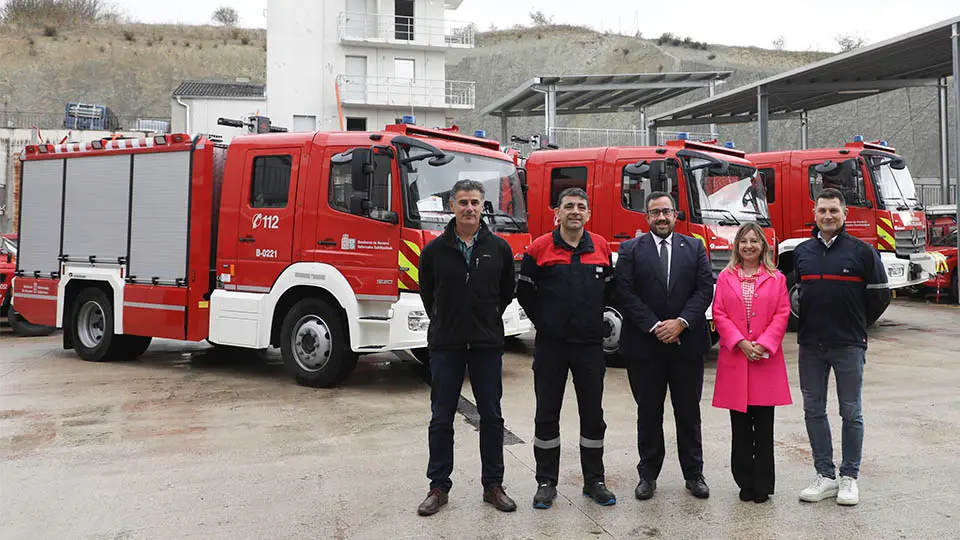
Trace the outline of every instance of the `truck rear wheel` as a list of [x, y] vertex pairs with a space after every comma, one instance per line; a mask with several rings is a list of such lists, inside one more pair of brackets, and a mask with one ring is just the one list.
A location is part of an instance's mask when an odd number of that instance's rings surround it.
[[346, 332], [336, 310], [320, 299], [308, 298], [297, 303], [285, 316], [281, 329], [281, 353], [286, 370], [295, 377], [298, 384], [314, 387], [332, 387], [346, 379], [353, 371], [357, 364], [358, 356], [349, 349]]
[[113, 322], [114, 317], [113, 308], [106, 293], [97, 288], [89, 288], [80, 292], [74, 300], [70, 328], [71, 336], [75, 351], [84, 360], [96, 362], [113, 360], [127, 357], [124, 337], [115, 334]]
[[795, 333], [798, 329], [799, 303], [799, 290], [795, 271], [786, 272], [786, 284], [788, 291], [790, 306], [790, 317], [788, 321], [788, 330]]
[[52, 334], [56, 329], [56, 327], [37, 325], [31, 323], [25, 319], [10, 305], [7, 311], [7, 318], [12, 330], [20, 336], [25, 337], [31, 337], [46, 336]]
[[123, 335], [117, 337], [122, 338], [124, 353], [125, 351], [127, 358], [134, 359], [142, 355], [148, 348], [152, 341], [152, 337], [131, 335]]

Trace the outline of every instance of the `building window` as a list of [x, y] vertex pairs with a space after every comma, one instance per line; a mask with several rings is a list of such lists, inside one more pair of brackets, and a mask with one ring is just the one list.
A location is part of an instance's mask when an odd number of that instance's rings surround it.
[[278, 156], [259, 156], [254, 158], [250, 202], [251, 208], [283, 208], [287, 206], [292, 166], [292, 156], [288, 155]]
[[412, 59], [395, 58], [395, 78], [399, 81], [415, 81], [415, 61]]
[[403, 41], [414, 41], [414, 0], [395, 0], [395, 39]]
[[346, 131], [367, 131], [367, 119], [364, 117], [346, 117]]

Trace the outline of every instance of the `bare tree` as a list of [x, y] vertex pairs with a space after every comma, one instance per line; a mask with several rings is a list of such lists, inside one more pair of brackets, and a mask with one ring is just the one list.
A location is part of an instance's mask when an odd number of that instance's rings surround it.
[[773, 49], [780, 51], [784, 50], [785, 44], [785, 39], [783, 35], [781, 35], [772, 41]]
[[0, 9], [0, 19], [7, 23], [66, 25], [88, 23], [98, 23], [117, 15], [108, 3], [102, 0], [7, 0]]
[[239, 18], [237, 10], [231, 7], [221, 6], [215, 10], [212, 16], [213, 21], [226, 27], [233, 27], [237, 25]]
[[549, 26], [553, 25], [553, 16], [548, 16], [538, 9], [537, 11], [531, 11], [529, 15], [532, 24], [536, 27], [540, 27]]
[[866, 39], [857, 35], [847, 33], [849, 34], [840, 34], [834, 37], [836, 42], [840, 48], [841, 52], [847, 52], [861, 47], [867, 43]]

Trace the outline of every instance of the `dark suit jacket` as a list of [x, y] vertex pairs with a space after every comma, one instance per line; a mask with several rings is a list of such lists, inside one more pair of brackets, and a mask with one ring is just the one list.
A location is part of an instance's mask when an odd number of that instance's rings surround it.
[[[644, 358], [673, 354], [685, 356], [704, 355], [712, 345], [704, 313], [712, 301], [714, 281], [709, 261], [701, 240], [674, 232], [672, 246], [670, 282], [668, 287], [661, 266], [655, 237], [651, 232], [620, 244], [615, 270], [617, 289], [617, 304], [625, 321], [621, 336], [621, 350], [626, 356]], [[650, 330], [656, 322], [681, 317], [691, 325], [680, 334], [680, 344], [663, 345]]]

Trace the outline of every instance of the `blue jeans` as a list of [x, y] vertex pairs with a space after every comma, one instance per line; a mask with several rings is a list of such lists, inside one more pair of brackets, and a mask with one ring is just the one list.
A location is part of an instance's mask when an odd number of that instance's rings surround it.
[[835, 478], [835, 469], [831, 433], [826, 411], [828, 383], [831, 367], [835, 372], [839, 410], [842, 420], [842, 461], [839, 475], [857, 478], [861, 459], [863, 435], [862, 403], [861, 394], [866, 349], [855, 347], [830, 347], [801, 345], [799, 351], [799, 375], [803, 401], [805, 423], [813, 454], [815, 467], [819, 475]]
[[440, 488], [447, 493], [452, 487], [451, 476], [454, 464], [454, 421], [460, 399], [460, 394], [465, 374], [468, 370], [479, 416], [480, 448], [482, 469], [481, 482], [485, 490], [501, 484], [504, 476], [504, 459], [503, 455], [504, 427], [500, 404], [502, 393], [502, 348], [474, 348], [469, 350], [430, 350], [432, 418], [429, 427], [429, 461], [427, 475], [430, 480], [430, 488]]

